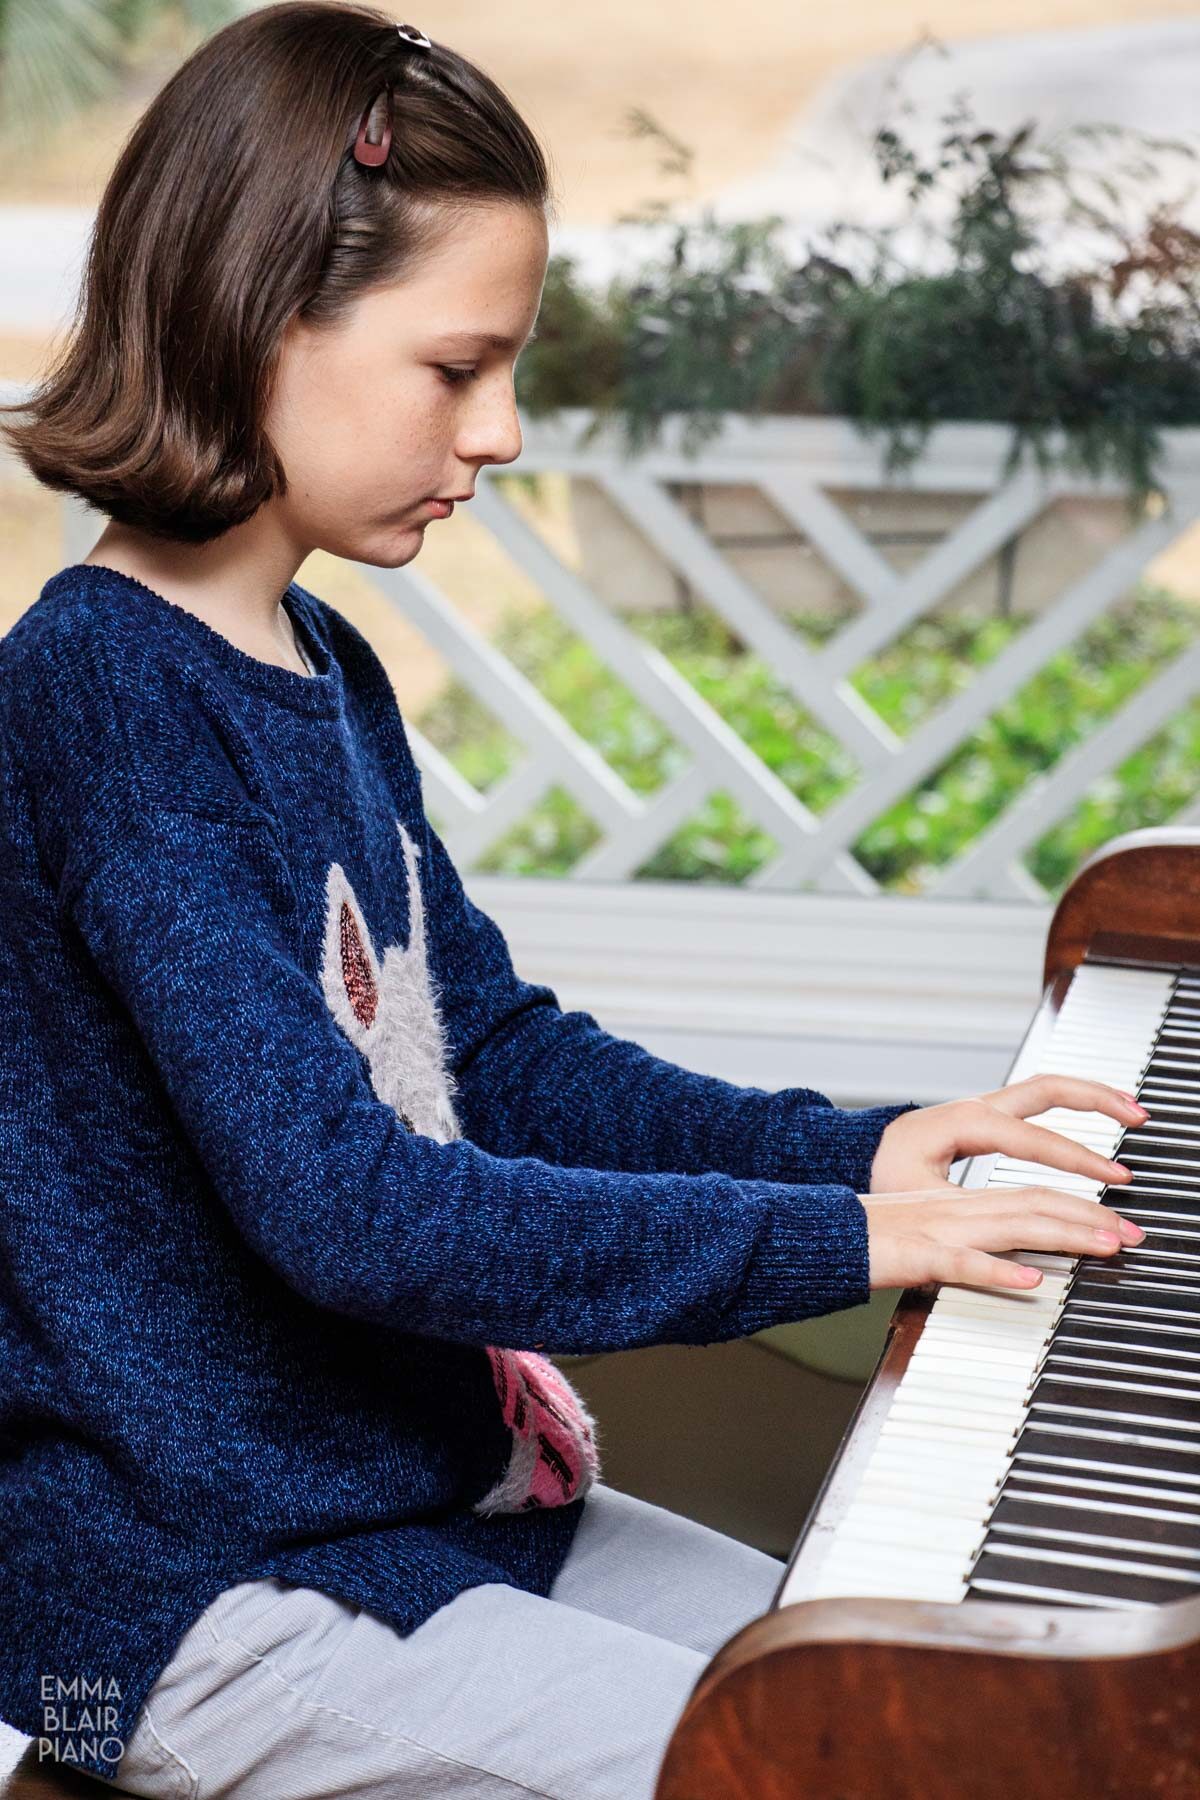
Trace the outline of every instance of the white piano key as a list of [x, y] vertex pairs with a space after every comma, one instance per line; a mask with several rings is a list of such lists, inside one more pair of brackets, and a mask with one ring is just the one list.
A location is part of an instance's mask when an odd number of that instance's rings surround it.
[[[926, 1548], [905, 1547], [902, 1557], [895, 1546], [881, 1545], [850, 1531], [840, 1533], [836, 1560], [861, 1575], [872, 1573], [882, 1578], [906, 1582], [919, 1575], [936, 1579], [964, 1580], [969, 1572], [969, 1560], [960, 1553], [948, 1554]], [[831, 1567], [836, 1566], [831, 1551]]]
[[970, 1365], [965, 1368], [944, 1364], [919, 1363], [914, 1360], [905, 1379], [905, 1390], [911, 1396], [935, 1395], [940, 1392], [952, 1392], [962, 1396], [965, 1402], [973, 1396], [1006, 1403], [1014, 1396], [1019, 1397], [1028, 1387], [1032, 1372], [1030, 1368], [998, 1368], [989, 1370], [979, 1365]]
[[[845, 1532], [852, 1536], [864, 1536], [877, 1547], [924, 1549], [928, 1523], [924, 1516], [901, 1507], [890, 1509], [855, 1500], [847, 1510], [843, 1522]], [[974, 1555], [984, 1536], [984, 1526], [979, 1519], [966, 1521], [943, 1517], [939, 1526], [939, 1541], [943, 1554], [967, 1561]]]
[[976, 1474], [969, 1480], [948, 1475], [944, 1469], [936, 1473], [926, 1472], [925, 1480], [907, 1480], [897, 1472], [888, 1477], [884, 1471], [866, 1471], [856, 1491], [856, 1498], [866, 1503], [920, 1507], [925, 1521], [924, 1531], [928, 1534], [927, 1516], [930, 1505], [936, 1505], [940, 1514], [970, 1517], [976, 1521], [985, 1516], [985, 1503], [997, 1490], [997, 1484]]
[[949, 1405], [941, 1415], [935, 1407], [916, 1404], [903, 1406], [899, 1399], [896, 1403], [896, 1422], [898, 1426], [905, 1424], [921, 1426], [935, 1423], [949, 1430], [953, 1430], [969, 1441], [987, 1440], [998, 1445], [1010, 1443], [1015, 1436], [1016, 1427], [1011, 1421], [983, 1419], [973, 1410], [969, 1411], [957, 1406]]
[[923, 1466], [957, 1470], [965, 1480], [974, 1468], [981, 1474], [994, 1470], [995, 1462], [991, 1450], [980, 1446], [970, 1447], [930, 1434], [917, 1441], [915, 1455], [912, 1436], [897, 1440], [891, 1435], [885, 1436], [881, 1433], [872, 1451], [871, 1464], [880, 1468]]
[[[1169, 1507], [1173, 1494], [1200, 1493], [1200, 1441], [1195, 1478], [1152, 1467], [1154, 1448], [1177, 1450], [1187, 1438], [1148, 1435], [1144, 1417], [1031, 1399], [1043, 1372], [1081, 1392], [1125, 1378], [1125, 1371], [1100, 1372], [1090, 1357], [1081, 1357], [1078, 1376], [1056, 1359], [1050, 1372], [1043, 1368], [1048, 1347], [1080, 1324], [1109, 1325], [1114, 1348], [1129, 1351], [1118, 1336], [1144, 1284], [1159, 1294], [1188, 1291], [1177, 1244], [1159, 1276], [1152, 1270], [1153, 1229], [1139, 1252], [1147, 1272], [1112, 1288], [1072, 1291], [1079, 1260], [1070, 1254], [1028, 1250], [1001, 1253], [1004, 1259], [1041, 1269], [1044, 1278], [1033, 1290], [942, 1284], [815, 1582], [819, 1594], [877, 1594], [960, 1602], [967, 1592], [971, 1569], [962, 1567], [962, 1545], [985, 1540], [997, 1496], [1014, 1467], [1025, 1499], [1041, 1484], [1044, 1505], [1075, 1504], [1084, 1482], [1098, 1483], [1093, 1512], [1136, 1504], [1121, 1488], [1147, 1487]], [[1008, 1079], [1059, 1073], [1137, 1092], [1177, 982], [1172, 971], [1083, 964], [1076, 970], [1050, 1035]], [[1172, 1181], [1171, 1147], [1200, 1139], [1200, 986], [1188, 1000], [1194, 1044], [1162, 1059], [1148, 1090], [1196, 1114], [1160, 1133], [1161, 1179], [1137, 1185], [1155, 1189], [1144, 1210], [1172, 1211], [1170, 1188], [1190, 1198], [1195, 1191]], [[978, 1160], [990, 1189], [1036, 1187], [1101, 1201], [1114, 1213], [1122, 1210], [1122, 1181], [1104, 1181], [1006, 1152]], [[1139, 1150], [1138, 1128], [1102, 1112], [1055, 1105], [1030, 1121], [1108, 1159]], [[1063, 1604], [1143, 1606], [1141, 1601], [1111, 1602], [1056, 1587], [1051, 1566], [1060, 1549], [1057, 1539], [1047, 1554], [1046, 1590], [1000, 1581], [979, 1583], [979, 1590], [1059, 1599]], [[1165, 1315], [1143, 1309], [1132, 1315], [1166, 1344], [1195, 1332], [1194, 1319], [1178, 1308]], [[1187, 1394], [1186, 1372], [1173, 1382], [1148, 1358], [1129, 1370], [1137, 1394]], [[1077, 1438], [1078, 1456], [1015, 1450], [1017, 1440], [1036, 1446], [1038, 1434]], [[1143, 1467], [1105, 1461], [1103, 1444], [1144, 1448]], [[1027, 1559], [1037, 1547], [1013, 1528], [1013, 1553]], [[1105, 1557], [1098, 1566], [1119, 1569], [1119, 1559]], [[1152, 1116], [1144, 1129], [1159, 1133]]]
[[[813, 1592], [814, 1598], [833, 1597], [889, 1598], [958, 1604], [965, 1598], [967, 1588], [966, 1580], [952, 1575], [936, 1580], [926, 1571], [907, 1579], [901, 1575], [890, 1580], [885, 1573], [877, 1571], [868, 1576], [861, 1576], [851, 1567], [840, 1574], [835, 1570], [828, 1573], [823, 1568], [817, 1571]], [[787, 1604], [786, 1593], [781, 1602]]]
[[1029, 1347], [1010, 1345], [995, 1338], [954, 1340], [945, 1334], [939, 1333], [936, 1339], [927, 1342], [925, 1333], [910, 1360], [910, 1368], [932, 1367], [944, 1370], [975, 1368], [995, 1370], [1030, 1368], [1034, 1359]]

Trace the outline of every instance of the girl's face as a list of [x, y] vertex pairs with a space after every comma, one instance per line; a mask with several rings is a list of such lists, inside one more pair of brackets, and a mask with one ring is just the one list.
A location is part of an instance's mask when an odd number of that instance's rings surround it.
[[[523, 447], [512, 382], [516, 360], [535, 324], [547, 267], [548, 233], [540, 210], [507, 203], [474, 207], [455, 221], [448, 215], [440, 242], [416, 272], [398, 284], [366, 293], [339, 325], [317, 329], [295, 320], [286, 331], [266, 429], [286, 471], [290, 492], [270, 504], [299, 561], [315, 548], [375, 566], [396, 567], [416, 557], [433, 514], [427, 499], [470, 494], [481, 466], [514, 462]], [[485, 343], [481, 334], [492, 334], [503, 342]]]

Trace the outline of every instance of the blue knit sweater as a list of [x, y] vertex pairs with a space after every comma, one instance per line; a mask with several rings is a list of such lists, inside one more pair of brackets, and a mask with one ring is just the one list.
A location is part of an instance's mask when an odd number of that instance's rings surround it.
[[[707, 1344], [866, 1301], [869, 1290], [863, 1204], [880, 1132], [904, 1105], [842, 1111], [811, 1089], [745, 1089], [665, 1063], [516, 975], [500, 929], [471, 902], [424, 810], [420, 778], [386, 672], [366, 640], [338, 611], [293, 583], [284, 602], [315, 673], [304, 675], [254, 659], [200, 619], [126, 576], [80, 563], [58, 572], [0, 643], [0, 1008], [0, 1559], [0, 1717], [94, 1774], [112, 1777], [141, 1705], [187, 1627], [230, 1584], [270, 1576], [346, 1599], [408, 1633], [467, 1586], [500, 1580], [545, 1596], [563, 1563], [598, 1465], [595, 1425], [550, 1356], [664, 1343]], [[89, 1683], [94, 1705], [48, 1698], [45, 1680]]]

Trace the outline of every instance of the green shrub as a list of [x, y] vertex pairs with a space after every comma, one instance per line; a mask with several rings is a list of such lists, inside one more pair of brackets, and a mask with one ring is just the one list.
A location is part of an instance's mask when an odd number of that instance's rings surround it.
[[[1167, 591], [1144, 585], [1053, 658], [909, 794], [870, 825], [852, 849], [885, 891], [915, 894], [1038, 777], [1107, 718], [1200, 632], [1200, 611]], [[669, 660], [798, 800], [818, 815], [852, 790], [859, 773], [853, 759], [718, 618], [702, 610], [694, 614], [632, 615], [625, 623]], [[496, 644], [637, 794], [648, 796], [688, 765], [689, 754], [560, 618], [548, 610], [508, 620]], [[1026, 861], [1050, 894], [1057, 894], [1086, 855], [1117, 832], [1169, 818], [1200, 788], [1200, 699], [1093, 788], [1066, 819], [1052, 823]], [[1009, 642], [1021, 622], [953, 613], [924, 620], [853, 674], [854, 686], [901, 736], [938, 708]], [[642, 879], [741, 882], [775, 855], [774, 841], [719, 789], [635, 874]], [[601, 834], [567, 791], [557, 786], [474, 867], [482, 872], [565, 875]], [[457, 679], [415, 722], [469, 780], [485, 791], [525, 754]]]
[[[931, 159], [923, 160], [893, 124], [878, 132], [873, 146], [881, 179], [905, 189], [906, 214], [896, 226], [869, 230], [838, 221], [796, 266], [777, 242], [781, 216], [722, 224], [705, 208], [698, 223], [675, 223], [668, 248], [597, 293], [581, 286], [571, 257], [552, 257], [537, 331], [517, 371], [517, 399], [532, 418], [569, 406], [595, 409], [584, 442], [615, 419], [631, 453], [655, 441], [668, 414], [681, 416], [684, 452], [695, 455], [729, 414], [837, 413], [886, 438], [886, 465], [896, 472], [916, 458], [934, 425], [948, 421], [989, 421], [1011, 425], [1010, 470], [1028, 448], [1044, 469], [1055, 461], [1126, 480], [1134, 508], [1153, 490], [1163, 428], [1200, 423], [1197, 297], [1200, 293], [1200, 240], [1179, 215], [1188, 194], [1147, 207], [1139, 197], [1172, 158], [1197, 159], [1194, 147], [1119, 128], [1087, 125], [1044, 138], [1032, 122], [1005, 136], [979, 127], [962, 101], [942, 119], [942, 136]], [[625, 222], [656, 227], [669, 222], [669, 206], [657, 202]], [[1083, 263], [1061, 267], [1065, 242], [1088, 245]], [[668, 139], [677, 167], [689, 164], [692, 152]], [[667, 136], [635, 113], [644, 135]], [[1109, 162], [1091, 166], [1097, 146]]]

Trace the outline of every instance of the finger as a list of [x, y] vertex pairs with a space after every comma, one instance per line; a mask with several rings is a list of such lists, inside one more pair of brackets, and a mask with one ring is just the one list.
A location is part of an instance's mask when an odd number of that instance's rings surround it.
[[1132, 1173], [1121, 1164], [1048, 1128], [999, 1112], [993, 1132], [995, 1148], [1018, 1161], [1046, 1165], [1082, 1176], [1105, 1185], [1129, 1182]]
[[1106, 1084], [1054, 1073], [1040, 1073], [978, 1097], [1001, 1110], [1019, 1117], [1029, 1117], [1058, 1106], [1077, 1111], [1099, 1112], [1124, 1124], [1143, 1123], [1149, 1115], [1144, 1107], [1129, 1095]]
[[934, 1257], [934, 1278], [939, 1282], [955, 1285], [1028, 1290], [1042, 1283], [1042, 1272], [1034, 1267], [1005, 1259], [975, 1248], [942, 1246], [938, 1255]]
[[1146, 1234], [1141, 1227], [1104, 1203], [1051, 1188], [1034, 1186], [1004, 1190], [996, 1188], [969, 1190], [966, 1196], [969, 1211], [975, 1216], [993, 1211], [999, 1216], [1026, 1217], [1043, 1214], [1064, 1222], [1092, 1228], [1117, 1230], [1128, 1243], [1140, 1243]]
[[1041, 1251], [1070, 1256], [1109, 1255], [1122, 1248], [1122, 1239], [1111, 1217], [1100, 1225], [1038, 1213], [999, 1214], [992, 1218], [964, 1220], [955, 1230], [961, 1231], [971, 1247], [987, 1251]]

